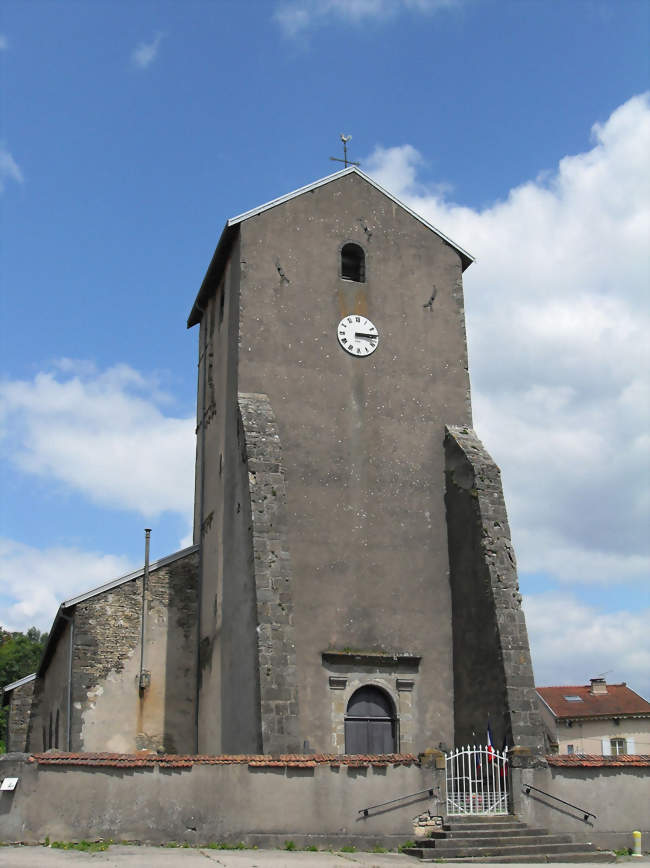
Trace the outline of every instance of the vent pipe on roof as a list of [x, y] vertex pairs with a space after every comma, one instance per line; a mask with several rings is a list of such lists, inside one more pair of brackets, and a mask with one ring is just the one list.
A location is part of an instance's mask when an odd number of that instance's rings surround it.
[[590, 681], [591, 685], [590, 690], [590, 695], [604, 695], [608, 693], [607, 686], [605, 678], [601, 677], [591, 678]]
[[146, 528], [145, 531], [145, 551], [144, 566], [142, 582], [142, 597], [141, 620], [141, 649], [140, 660], [139, 689], [141, 693], [150, 685], [150, 673], [144, 669], [145, 626], [146, 606], [146, 594], [148, 586], [149, 570], [149, 559], [150, 537], [151, 529]]

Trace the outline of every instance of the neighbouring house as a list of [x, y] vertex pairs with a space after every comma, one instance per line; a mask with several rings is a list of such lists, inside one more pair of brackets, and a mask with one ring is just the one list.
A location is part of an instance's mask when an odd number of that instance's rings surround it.
[[607, 684], [603, 677], [591, 678], [589, 685], [536, 687], [548, 751], [550, 753], [592, 755], [629, 755], [650, 753], [650, 703], [628, 687], [625, 682], [618, 684]]

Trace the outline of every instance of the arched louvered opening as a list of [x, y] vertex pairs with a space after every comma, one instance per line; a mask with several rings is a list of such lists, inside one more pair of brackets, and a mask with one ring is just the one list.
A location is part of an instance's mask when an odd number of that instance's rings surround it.
[[345, 754], [380, 754], [395, 753], [397, 749], [397, 722], [392, 701], [386, 692], [375, 686], [369, 685], [358, 689], [350, 698], [345, 719]]
[[341, 250], [341, 274], [342, 278], [358, 282], [365, 282], [365, 254], [362, 247], [354, 243], [346, 243]]

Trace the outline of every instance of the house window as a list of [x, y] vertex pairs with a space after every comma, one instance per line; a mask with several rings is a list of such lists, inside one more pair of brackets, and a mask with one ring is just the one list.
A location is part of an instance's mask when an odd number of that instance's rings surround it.
[[341, 278], [351, 280], [357, 282], [365, 282], [365, 255], [363, 250], [358, 244], [352, 243], [346, 243], [341, 250]]
[[572, 744], [568, 744], [567, 747], [567, 754], [574, 754], [574, 745]]
[[625, 738], [615, 738], [610, 739], [611, 755], [623, 755], [627, 754], [627, 742]]

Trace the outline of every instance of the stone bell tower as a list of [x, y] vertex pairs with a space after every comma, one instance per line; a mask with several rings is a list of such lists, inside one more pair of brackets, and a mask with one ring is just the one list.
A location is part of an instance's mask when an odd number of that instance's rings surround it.
[[197, 431], [195, 542], [201, 546], [199, 741], [200, 752], [411, 752], [484, 734], [489, 713], [495, 737], [541, 750], [541, 729], [535, 720], [532, 669], [498, 471], [472, 430], [461, 273], [474, 261], [470, 255], [353, 166], [227, 222], [191, 312], [187, 326], [200, 324]]

